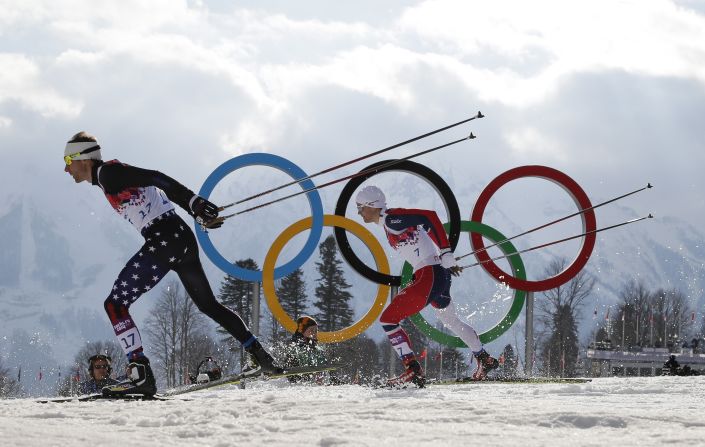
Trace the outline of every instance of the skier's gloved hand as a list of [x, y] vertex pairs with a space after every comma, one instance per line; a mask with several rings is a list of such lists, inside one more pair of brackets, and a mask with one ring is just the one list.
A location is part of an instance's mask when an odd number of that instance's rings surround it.
[[457, 266], [456, 260], [450, 248], [442, 249], [440, 255], [441, 265], [443, 268], [450, 269], [453, 267]]
[[225, 219], [224, 217], [219, 217], [210, 221], [204, 222], [202, 224], [203, 228], [204, 227], [207, 229], [216, 229], [221, 227], [222, 226]]
[[193, 215], [198, 221], [199, 217], [203, 222], [208, 222], [213, 220], [218, 217], [219, 210], [217, 206], [211, 202], [206, 199], [197, 195], [194, 195], [189, 203], [190, 208]]

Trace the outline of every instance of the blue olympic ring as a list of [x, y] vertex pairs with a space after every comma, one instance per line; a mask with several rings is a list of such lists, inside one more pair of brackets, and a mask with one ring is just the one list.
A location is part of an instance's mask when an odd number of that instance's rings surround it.
[[[309, 176], [300, 168], [285, 158], [270, 153], [252, 153], [238, 156], [227, 161], [214, 170], [204, 183], [199, 193], [203, 198], [208, 198], [219, 181], [232, 172], [243, 167], [255, 165], [261, 165], [275, 168], [289, 175], [296, 180]], [[309, 191], [307, 195], [312, 215], [312, 226], [306, 243], [298, 255], [285, 264], [274, 269], [274, 279], [278, 279], [290, 274], [303, 265], [314, 252], [320, 239], [323, 227], [323, 209], [320, 196], [311, 179], [299, 182], [302, 188]], [[245, 269], [237, 266], [223, 257], [217, 250], [211, 241], [207, 232], [203, 231], [199, 225], [195, 223], [195, 231], [200, 244], [204, 252], [212, 262], [224, 272], [238, 279], [251, 282], [262, 282], [262, 271]]]

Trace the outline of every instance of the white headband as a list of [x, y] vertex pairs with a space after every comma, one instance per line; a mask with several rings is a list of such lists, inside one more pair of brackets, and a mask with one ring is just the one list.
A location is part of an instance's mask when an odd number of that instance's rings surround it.
[[65, 156], [71, 155], [82, 152], [82, 151], [96, 147], [98, 148], [98, 150], [72, 157], [73, 160], [102, 159], [100, 148], [97, 142], [90, 142], [70, 142], [66, 144], [64, 155]]

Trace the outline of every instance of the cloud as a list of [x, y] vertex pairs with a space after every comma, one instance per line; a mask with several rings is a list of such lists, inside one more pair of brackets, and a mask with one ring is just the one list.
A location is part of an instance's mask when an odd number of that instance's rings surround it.
[[[553, 93], [561, 78], [582, 72], [618, 70], [641, 75], [693, 78], [705, 84], [705, 18], [666, 1], [618, 2], [609, 1], [571, 2], [544, 0], [533, 2], [512, 1], [498, 2], [470, 2], [450, 0], [430, 0], [407, 10], [399, 22], [399, 27], [423, 42], [429, 42], [427, 51], [451, 56], [464, 63], [455, 67], [456, 72], [470, 74], [468, 87], [481, 89], [484, 97], [517, 106], [525, 106], [543, 99], [546, 94]], [[488, 68], [481, 77], [462, 65]], [[525, 95], [532, 91], [542, 94]], [[453, 69], [452, 65], [446, 63], [446, 68]]]
[[40, 67], [26, 56], [17, 54], [0, 53], [0, 105], [9, 102], [17, 102], [23, 107], [35, 111], [44, 117], [58, 117], [69, 118], [77, 116], [81, 108], [81, 102], [65, 97], [48, 85], [47, 81], [42, 78]]
[[12, 119], [9, 118], [4, 116], [0, 116], [0, 130], [6, 128], [10, 127], [12, 124]]
[[544, 134], [538, 129], [530, 127], [525, 127], [517, 129], [513, 129], [508, 132], [505, 137], [515, 157], [521, 157], [530, 159], [537, 156], [550, 158], [554, 158], [555, 160], [564, 161], [566, 157], [561, 144], [550, 137]]

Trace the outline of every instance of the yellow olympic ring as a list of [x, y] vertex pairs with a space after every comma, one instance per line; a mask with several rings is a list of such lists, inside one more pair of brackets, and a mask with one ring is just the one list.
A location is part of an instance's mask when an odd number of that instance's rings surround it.
[[[285, 329], [292, 333], [296, 330], [296, 324], [281, 306], [275, 290], [274, 279], [274, 271], [276, 260], [284, 247], [295, 235], [312, 227], [312, 216], [295, 222], [282, 232], [272, 244], [265, 258], [262, 270], [263, 274], [263, 290], [269, 308], [272, 314]], [[386, 304], [390, 286], [379, 284], [376, 298], [372, 306], [362, 318], [349, 327], [337, 331], [327, 332], [319, 332], [318, 337], [319, 341], [324, 343], [345, 341], [363, 333], [380, 315]], [[370, 250], [374, 258], [378, 271], [385, 274], [390, 274], [390, 268], [385, 252], [376, 237], [368, 230], [357, 222], [341, 216], [324, 214], [323, 226], [339, 227], [349, 231], [356, 235]]]

